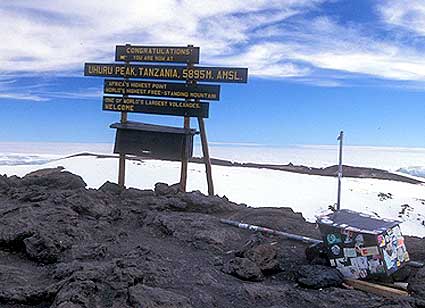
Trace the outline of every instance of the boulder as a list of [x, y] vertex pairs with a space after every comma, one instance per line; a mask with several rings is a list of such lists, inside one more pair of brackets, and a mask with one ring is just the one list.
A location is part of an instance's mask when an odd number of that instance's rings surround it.
[[339, 286], [343, 283], [344, 279], [343, 275], [336, 269], [327, 266], [319, 265], [304, 265], [299, 268], [297, 273], [298, 275], [297, 281], [301, 286], [309, 288], [318, 289], [330, 287], [335, 287]]
[[223, 271], [228, 274], [232, 275], [243, 280], [252, 281], [260, 281], [264, 279], [263, 275], [260, 268], [252, 261], [246, 258], [235, 257], [229, 260], [224, 264]]
[[64, 167], [53, 168], [43, 169], [32, 172], [28, 174], [22, 178], [21, 184], [27, 186], [35, 185], [47, 187], [53, 189], [77, 189], [86, 187], [86, 184], [83, 179], [79, 176], [71, 173], [67, 171], [63, 171]]

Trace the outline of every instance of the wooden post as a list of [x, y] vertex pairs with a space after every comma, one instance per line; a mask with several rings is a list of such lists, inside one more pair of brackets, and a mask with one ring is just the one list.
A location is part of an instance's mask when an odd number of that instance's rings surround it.
[[[187, 179], [188, 165], [188, 158], [186, 154], [186, 142], [184, 142], [182, 154], [181, 165], [180, 187], [180, 188], [184, 193], [186, 190]], [[190, 117], [184, 117], [184, 128], [186, 129], [190, 129]]]
[[[124, 153], [120, 153], [122, 154], [119, 154], [119, 164], [118, 179], [118, 183], [121, 187], [125, 187], [125, 168], [126, 156]], [[126, 112], [122, 112], [121, 115], [121, 121], [120, 119], [121, 124], [123, 124], [127, 123], [127, 114]]]
[[[119, 154], [119, 161], [118, 180], [118, 185], [124, 188], [125, 186], [125, 170], [126, 156], [124, 153], [120, 153], [122, 154]], [[121, 116], [120, 121], [121, 124], [126, 124], [128, 120], [128, 117], [127, 112], [121, 112]], [[126, 66], [130, 62], [126, 61], [125, 61]], [[123, 99], [127, 97], [127, 95], [123, 95]], [[131, 46], [130, 44], [126, 44], [127, 47]], [[123, 80], [128, 81], [128, 77]]]
[[204, 119], [200, 117], [198, 117], [198, 121], [200, 132], [201, 142], [203, 155], [203, 159], [205, 164], [207, 180], [208, 188], [208, 194], [211, 196], [215, 195], [214, 194], [214, 188], [213, 184], [212, 171], [208, 145]]
[[[186, 190], [187, 183], [188, 163], [188, 158], [186, 154], [186, 144], [184, 144], [184, 149], [182, 153], [181, 164], [180, 186], [181, 191], [185, 192]], [[184, 117], [184, 128], [186, 129], [190, 129], [190, 117]], [[193, 63], [189, 62], [187, 64], [187, 68], [191, 68], [193, 67]], [[191, 84], [193, 81], [186, 80], [186, 84]], [[190, 101], [190, 99], [185, 99], [186, 103]], [[193, 45], [188, 45], [188, 47], [193, 47]]]

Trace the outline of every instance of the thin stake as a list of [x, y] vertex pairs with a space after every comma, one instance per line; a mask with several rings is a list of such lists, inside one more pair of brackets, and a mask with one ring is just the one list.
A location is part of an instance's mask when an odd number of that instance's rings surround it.
[[342, 164], [342, 155], [343, 139], [343, 135], [344, 135], [343, 131], [341, 131], [339, 137], [336, 139], [340, 141], [339, 148], [339, 159], [338, 178], [338, 186], [337, 205], [337, 210], [340, 210], [341, 192], [341, 181], [343, 169]]
[[227, 219], [220, 219], [221, 223], [248, 230], [254, 232], [260, 232], [280, 236], [287, 239], [299, 241], [311, 244], [318, 244], [323, 242], [323, 241], [300, 235], [293, 234], [281, 231], [255, 225], [240, 222]]

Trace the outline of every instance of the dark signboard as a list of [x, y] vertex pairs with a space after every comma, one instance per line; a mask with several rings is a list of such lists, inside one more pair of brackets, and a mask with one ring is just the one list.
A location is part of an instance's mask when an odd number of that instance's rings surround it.
[[116, 61], [151, 62], [167, 62], [184, 63], [188, 63], [199, 64], [199, 47], [171, 47], [149, 46], [118, 45], [116, 48]]
[[192, 157], [193, 151], [193, 137], [197, 130], [158, 125], [154, 125], [136, 122], [128, 122], [124, 124], [120, 123], [114, 123], [109, 127], [117, 129], [115, 142], [114, 153], [122, 153], [140, 156], [145, 156], [162, 159], [181, 160], [183, 156], [187, 159]]
[[134, 95], [143, 96], [164, 97], [168, 97], [190, 99], [213, 100], [219, 100], [220, 86], [203, 84], [195, 85], [183, 83], [161, 82], [156, 82], [128, 80], [121, 80], [105, 79], [104, 84], [104, 93], [109, 94]]
[[171, 115], [180, 116], [195, 117], [208, 118], [209, 110], [209, 103], [204, 102], [184, 101], [178, 100], [156, 99], [134, 98], [129, 98], [109, 96], [103, 96], [103, 110], [111, 111], [124, 112], [146, 113], [153, 114]]
[[119, 64], [85, 63], [84, 76], [91, 76], [115, 77], [132, 78], [156, 79], [185, 80], [189, 80], [211, 82], [240, 83], [247, 83], [248, 68], [212, 67], [197, 67], [189, 68], [185, 66], [161, 65], [141, 65]]

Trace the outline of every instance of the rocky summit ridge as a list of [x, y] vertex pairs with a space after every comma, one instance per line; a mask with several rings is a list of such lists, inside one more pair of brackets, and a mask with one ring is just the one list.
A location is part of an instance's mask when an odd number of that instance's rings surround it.
[[[316, 238], [321, 237], [314, 224], [307, 223], [299, 213], [295, 213], [289, 208], [251, 208], [243, 204], [236, 204], [223, 197], [208, 197], [197, 191], [185, 193], [179, 191], [176, 185], [156, 184], [155, 190], [123, 189], [109, 181], [98, 189], [87, 189], [82, 178], [59, 168], [36, 171], [21, 178], [14, 176], [0, 176], [0, 306], [5, 308], [20, 307], [88, 308], [119, 307], [173, 308], [254, 307], [274, 308], [301, 307], [425, 307], [425, 270], [406, 267], [391, 279], [408, 282], [411, 296], [404, 298], [385, 298], [360, 291], [343, 288], [340, 273], [325, 265], [309, 264], [305, 256], [306, 244], [266, 235], [256, 234], [219, 223], [222, 217]], [[406, 244], [413, 260], [425, 261], [425, 239], [406, 237]]]

